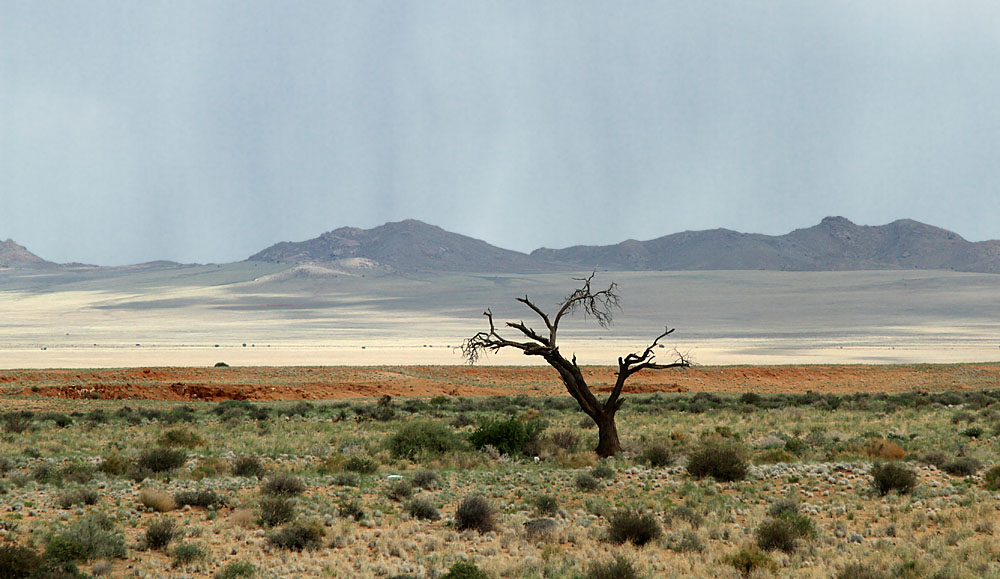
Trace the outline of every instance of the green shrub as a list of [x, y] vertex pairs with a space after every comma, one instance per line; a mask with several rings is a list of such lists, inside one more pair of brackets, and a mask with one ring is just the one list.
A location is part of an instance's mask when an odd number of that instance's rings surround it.
[[534, 497], [531, 501], [536, 511], [541, 515], [553, 515], [559, 512], [559, 502], [558, 497], [551, 495], [539, 495]]
[[51, 483], [55, 483], [60, 481], [58, 472], [54, 466], [48, 463], [39, 463], [32, 468], [30, 472], [30, 477], [37, 482], [42, 484]]
[[796, 437], [791, 437], [784, 443], [784, 449], [789, 452], [796, 455], [801, 455], [809, 449], [808, 444], [800, 438]]
[[378, 462], [373, 459], [356, 455], [353, 455], [346, 459], [342, 466], [343, 470], [351, 472], [355, 472], [361, 474], [371, 474], [376, 472], [379, 466]]
[[642, 461], [652, 467], [665, 467], [670, 466], [675, 462], [677, 457], [671, 447], [663, 444], [656, 443], [646, 446], [641, 455]]
[[592, 491], [600, 487], [600, 481], [590, 473], [582, 472], [575, 477], [574, 483], [577, 489], [584, 491]]
[[483, 497], [478, 495], [465, 498], [459, 505], [455, 514], [455, 525], [458, 530], [464, 530], [471, 529], [483, 533], [489, 532], [495, 529], [494, 509], [490, 502]]
[[596, 478], [608, 480], [614, 480], [616, 473], [615, 469], [605, 462], [601, 462], [591, 470], [591, 475]]
[[140, 471], [148, 471], [154, 473], [161, 473], [174, 470], [183, 466], [187, 459], [187, 453], [183, 450], [158, 447], [142, 451], [136, 459], [136, 465]]
[[193, 448], [205, 444], [205, 440], [193, 431], [179, 428], [172, 428], [162, 433], [157, 441], [160, 446], [167, 447], [178, 447]]
[[313, 408], [312, 404], [301, 400], [285, 410], [284, 413], [288, 416], [307, 416]]
[[165, 548], [175, 537], [178, 533], [174, 520], [166, 517], [153, 520], [147, 528], [145, 534], [145, 543], [148, 549], [160, 550]]
[[175, 502], [178, 506], [190, 506], [210, 509], [214, 509], [222, 507], [226, 505], [226, 500], [215, 491], [211, 489], [203, 489], [194, 491], [180, 491], [176, 493], [173, 498]]
[[25, 546], [21, 546], [5, 543], [0, 543], [0, 577], [13, 579], [30, 578], [44, 563], [44, 559], [37, 552]]
[[268, 472], [257, 455], [241, 455], [234, 458], [231, 469], [234, 476], [252, 478], [259, 478], [264, 476]]
[[680, 539], [675, 541], [670, 546], [671, 549], [678, 552], [699, 552], [704, 550], [704, 545], [698, 533], [692, 530], [686, 530], [682, 532]]
[[343, 517], [352, 519], [356, 521], [362, 521], [365, 517], [365, 513], [360, 503], [355, 500], [350, 500], [342, 503], [338, 510], [338, 514]]
[[835, 576], [836, 579], [890, 579], [891, 575], [883, 571], [866, 564], [860, 563], [851, 563], [842, 568]]
[[261, 486], [261, 491], [266, 494], [273, 496], [291, 497], [300, 494], [305, 491], [305, 486], [301, 479], [290, 473], [284, 472], [279, 472], [265, 479]]
[[242, 560], [240, 561], [234, 561], [228, 564], [214, 576], [214, 579], [227, 579], [248, 578], [253, 577], [256, 573], [256, 568], [251, 562]]
[[207, 559], [207, 553], [204, 548], [199, 545], [188, 543], [184, 543], [177, 546], [172, 550], [173, 563], [174, 567], [188, 565], [195, 562]]
[[419, 497], [412, 500], [407, 507], [407, 512], [414, 518], [425, 520], [439, 520], [441, 516], [434, 502], [428, 499]]
[[779, 517], [789, 515], [798, 515], [800, 511], [799, 508], [799, 503], [793, 499], [784, 498], [776, 501], [769, 507], [768, 514], [772, 517]]
[[490, 579], [490, 576], [471, 561], [460, 561], [455, 563], [450, 567], [448, 572], [441, 576], [440, 579]]
[[360, 479], [358, 474], [353, 472], [340, 472], [333, 475], [331, 482], [337, 486], [359, 487], [360, 483]]
[[576, 431], [570, 430], [560, 430], [549, 434], [549, 440], [558, 448], [564, 451], [571, 451], [576, 449], [580, 444], [580, 436]]
[[119, 452], [115, 451], [110, 454], [103, 457], [97, 468], [99, 471], [112, 476], [120, 476], [125, 474], [132, 466], [133, 462]]
[[609, 520], [608, 539], [611, 543], [620, 544], [630, 542], [637, 546], [642, 546], [662, 536], [662, 530], [654, 515], [630, 509], [616, 511]]
[[325, 531], [320, 523], [312, 522], [300, 522], [290, 524], [268, 535], [268, 542], [281, 548], [298, 551], [320, 547], [322, 539], [325, 535]]
[[984, 431], [981, 427], [975, 426], [967, 428], [959, 433], [970, 438], [980, 438]]
[[740, 448], [734, 444], [722, 442], [711, 442], [705, 444], [699, 449], [690, 455], [687, 468], [689, 473], [696, 478], [704, 478], [709, 476], [718, 481], [726, 482], [744, 479], [748, 471], [748, 465]]
[[295, 511], [293, 503], [287, 498], [279, 496], [265, 496], [260, 499], [258, 523], [264, 527], [274, 527], [293, 520], [295, 516]]
[[932, 465], [940, 469], [950, 460], [947, 454], [941, 451], [930, 451], [925, 453], [920, 457], [920, 461], [925, 464]]
[[59, 468], [56, 474], [56, 479], [65, 482], [84, 484], [92, 480], [96, 469], [93, 465], [78, 460], [74, 460], [65, 464]]
[[19, 413], [11, 413], [6, 416], [4, 420], [4, 429], [6, 433], [17, 434], [23, 433], [33, 428], [32, 416]]
[[428, 490], [434, 489], [441, 486], [440, 478], [436, 472], [427, 470], [423, 470], [414, 474], [412, 478], [412, 484], [416, 487]]
[[777, 570], [777, 565], [769, 555], [755, 547], [743, 548], [735, 554], [725, 557], [724, 561], [735, 568], [743, 577], [749, 577], [759, 570]]
[[93, 513], [79, 519], [61, 532], [50, 535], [47, 540], [45, 555], [47, 561], [65, 562], [82, 561], [100, 558], [120, 558], [126, 556], [124, 537], [116, 531], [114, 522], [104, 513]]
[[90, 489], [83, 488], [79, 488], [64, 492], [57, 497], [57, 502], [62, 509], [68, 509], [77, 505], [95, 505], [98, 499], [98, 493]]
[[877, 463], [870, 469], [870, 474], [873, 478], [873, 485], [875, 489], [881, 496], [885, 496], [890, 492], [895, 491], [899, 494], [908, 494], [914, 489], [917, 483], [917, 476], [913, 471], [898, 463]]
[[415, 459], [422, 456], [438, 456], [460, 448], [461, 440], [446, 423], [434, 421], [421, 420], [404, 424], [400, 429], [387, 440], [386, 445], [393, 457], [398, 458]]
[[949, 474], [956, 476], [971, 476], [983, 468], [983, 464], [975, 458], [969, 457], [958, 457], [943, 464], [941, 468]]
[[392, 480], [386, 487], [385, 492], [386, 496], [392, 500], [397, 501], [401, 501], [410, 497], [413, 493], [412, 485], [404, 479]]
[[617, 555], [614, 560], [605, 562], [595, 562], [590, 565], [582, 579], [637, 579], [642, 576], [635, 569], [632, 562], [622, 555]]
[[527, 421], [515, 418], [502, 421], [488, 421], [480, 424], [474, 432], [470, 434], [469, 438], [474, 447], [481, 450], [487, 446], [491, 446], [500, 452], [509, 456], [528, 455], [535, 454], [537, 450], [538, 437], [545, 427], [544, 423], [539, 420], [533, 420]]
[[765, 551], [780, 550], [787, 553], [792, 553], [796, 550], [799, 539], [811, 536], [814, 532], [814, 525], [812, 521], [803, 515], [785, 511], [775, 518], [764, 521], [757, 529], [755, 535], [756, 546]]
[[670, 509], [667, 514], [669, 520], [679, 519], [680, 520], [685, 521], [694, 527], [698, 527], [703, 523], [704, 517], [686, 505], [679, 505]]
[[990, 490], [1000, 490], [1000, 465], [995, 465], [986, 471], [983, 476], [985, 487]]

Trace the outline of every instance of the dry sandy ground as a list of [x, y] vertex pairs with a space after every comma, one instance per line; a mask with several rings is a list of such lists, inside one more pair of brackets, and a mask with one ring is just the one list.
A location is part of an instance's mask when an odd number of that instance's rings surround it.
[[[527, 294], [545, 308], [557, 303], [575, 286], [570, 274], [495, 275], [475, 274], [288, 280], [280, 283], [262, 282], [272, 271], [259, 264], [233, 264], [143, 271], [109, 277], [90, 278], [83, 274], [36, 275], [0, 273], [0, 368], [75, 368], [170, 366], [211, 366], [221, 360], [235, 366], [423, 365], [462, 364], [457, 348], [462, 340], [485, 328], [483, 309], [490, 307], [499, 321], [523, 320], [530, 325], [540, 322], [513, 298]], [[581, 364], [611, 364], [621, 355], [640, 350], [667, 325], [678, 328], [666, 345], [691, 354], [697, 364], [726, 365], [1000, 362], [1000, 275], [915, 271], [863, 272], [600, 272], [599, 282], [618, 281], [623, 307], [608, 330], [576, 315], [560, 327], [560, 349], [578, 355]], [[486, 360], [485, 364], [512, 365], [531, 363], [532, 359], [513, 353]]]
[[[0, 384], [10, 404], [27, 407], [33, 404], [49, 405], [47, 399], [106, 399], [197, 400], [309, 400], [351, 397], [461, 395], [557, 395], [565, 393], [554, 371], [546, 367], [389, 366], [383, 367], [291, 367], [169, 368], [0, 371]], [[639, 373], [630, 379], [628, 392], [803, 392], [811, 390], [824, 393], [937, 391], [1000, 387], [1000, 364], [959, 364], [955, 365], [818, 365], [796, 366], [705, 366], [679, 370]], [[589, 384], [597, 391], [609, 391], [614, 379], [614, 367], [584, 367]]]

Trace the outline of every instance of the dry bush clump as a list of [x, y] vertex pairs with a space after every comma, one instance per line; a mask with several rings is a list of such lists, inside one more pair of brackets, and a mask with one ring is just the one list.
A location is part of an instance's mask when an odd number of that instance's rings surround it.
[[627, 509], [614, 512], [608, 523], [608, 540], [613, 543], [618, 544], [629, 542], [637, 546], [642, 546], [662, 536], [662, 529], [655, 516], [649, 513], [641, 512], [634, 509]]
[[459, 530], [475, 530], [481, 533], [486, 533], [495, 530], [496, 526], [495, 515], [495, 510], [492, 504], [482, 496], [474, 495], [462, 500], [455, 513], [455, 527]]
[[689, 456], [687, 471], [696, 478], [711, 477], [720, 482], [730, 482], [744, 479], [747, 473], [749, 466], [740, 447], [733, 443], [726, 441], [708, 441]]
[[268, 495], [279, 497], [291, 497], [303, 493], [306, 489], [305, 485], [299, 477], [287, 472], [280, 472], [267, 477], [261, 485], [261, 491]]
[[895, 442], [881, 438], [873, 438], [866, 441], [864, 449], [865, 454], [872, 458], [882, 460], [902, 460], [906, 455], [906, 451]]
[[916, 487], [917, 481], [916, 473], [899, 463], [893, 462], [891, 463], [878, 463], [872, 466], [870, 473], [873, 479], [873, 484], [875, 489], [879, 495], [884, 496], [892, 492], [896, 492], [899, 494], [909, 494]]
[[139, 491], [139, 501], [147, 508], [157, 512], [168, 512], [174, 510], [177, 506], [175, 500], [171, 494], [165, 491], [159, 489], [147, 487]]
[[178, 534], [175, 521], [169, 518], [160, 518], [153, 521], [147, 528], [145, 534], [145, 543], [147, 548], [155, 550], [163, 550]]

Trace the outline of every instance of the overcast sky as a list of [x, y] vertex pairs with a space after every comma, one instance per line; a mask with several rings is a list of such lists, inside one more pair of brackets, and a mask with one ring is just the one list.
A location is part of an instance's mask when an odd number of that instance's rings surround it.
[[277, 241], [307, 239], [340, 226], [369, 226], [414, 217], [513, 250], [609, 243], [714, 227], [779, 235], [835, 214], [872, 226], [907, 217], [945, 227], [975, 242], [1000, 236], [1000, 2], [845, 1], [457, 2], [210, 2], [67, 2], [0, 2], [0, 239], [12, 238], [46, 259], [113, 265], [160, 259], [194, 262], [238, 261]]

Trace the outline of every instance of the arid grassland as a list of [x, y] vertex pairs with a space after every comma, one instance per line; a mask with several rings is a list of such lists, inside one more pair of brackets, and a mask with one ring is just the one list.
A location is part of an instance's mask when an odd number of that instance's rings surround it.
[[529, 577], [616, 578], [639, 577], [1000, 577], [1000, 460], [1000, 390], [986, 386], [969, 366], [968, 381], [890, 393], [865, 390], [826, 392], [820, 382], [792, 393], [661, 392], [629, 395], [617, 418], [626, 452], [603, 462], [595, 457], [596, 431], [567, 395], [468, 396], [448, 395], [253, 402], [65, 399], [42, 396], [39, 384], [5, 383], [0, 424], [0, 564], [7, 576], [216, 577]]

